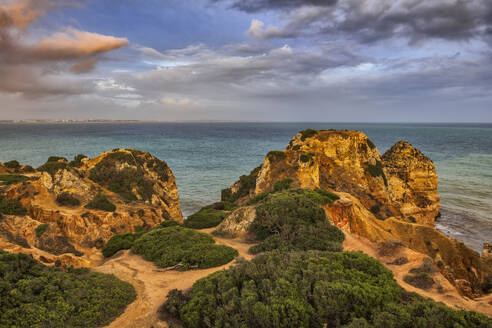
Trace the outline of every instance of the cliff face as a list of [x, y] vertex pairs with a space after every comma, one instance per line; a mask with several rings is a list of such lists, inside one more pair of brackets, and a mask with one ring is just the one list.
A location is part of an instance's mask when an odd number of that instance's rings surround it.
[[[177, 188], [174, 176], [167, 164], [147, 153], [133, 150], [119, 149], [101, 155], [93, 159], [84, 159], [69, 163], [64, 159], [53, 159], [36, 171], [26, 175], [30, 180], [0, 187], [0, 194], [10, 199], [18, 199], [27, 212], [26, 216], [12, 215], [3, 215], [0, 219], [0, 241], [5, 249], [29, 253], [42, 262], [78, 266], [94, 266], [101, 258], [99, 250], [114, 234], [133, 232], [140, 227], [152, 227], [165, 220], [183, 221], [180, 208]], [[104, 194], [109, 202], [115, 206], [115, 210], [108, 209], [102, 210], [97, 206], [86, 206], [100, 194]]]
[[[434, 165], [430, 159], [406, 142], [400, 141], [382, 156], [374, 145], [363, 133], [354, 131], [319, 131], [307, 130], [296, 135], [291, 141], [284, 152], [272, 152], [267, 155], [262, 166], [248, 176], [244, 176], [228, 190], [223, 191], [224, 200], [232, 200], [239, 204], [244, 204], [253, 197], [266, 192], [274, 191], [279, 181], [289, 180], [291, 188], [319, 188], [336, 193], [341, 198], [330, 205], [324, 207], [327, 216], [333, 223], [347, 232], [364, 237], [374, 242], [399, 241], [414, 250], [432, 257], [443, 274], [464, 295], [474, 297], [480, 294], [480, 286], [488, 277], [492, 277], [492, 267], [490, 259], [478, 254], [461, 243], [446, 236], [434, 229], [434, 220], [439, 211], [440, 199], [437, 191], [438, 179]], [[240, 208], [226, 218], [217, 230], [225, 234], [241, 235], [248, 232], [250, 223], [254, 221], [255, 213], [250, 209]]]
[[[326, 190], [347, 192], [360, 200], [364, 207], [378, 217], [385, 218], [396, 216], [408, 221], [433, 226], [440, 206], [437, 190], [437, 176], [433, 162], [406, 142], [399, 142], [382, 157], [376, 147], [362, 132], [352, 131], [317, 131], [307, 130], [296, 135], [291, 141], [284, 152], [272, 152], [267, 155], [244, 199], [273, 190], [276, 182], [286, 178], [294, 180], [291, 186], [305, 188], [321, 188]], [[241, 188], [241, 180], [231, 186], [231, 193], [236, 195]]]

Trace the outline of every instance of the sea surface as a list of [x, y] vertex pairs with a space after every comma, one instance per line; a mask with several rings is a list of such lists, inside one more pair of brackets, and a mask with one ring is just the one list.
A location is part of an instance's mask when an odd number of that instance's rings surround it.
[[220, 191], [263, 162], [264, 157], [269, 150], [283, 150], [293, 136], [299, 131], [307, 128], [360, 130], [367, 134], [382, 154], [399, 140], [406, 140], [422, 151], [435, 162], [439, 178], [439, 189], [441, 197], [442, 216], [436, 224], [437, 228], [448, 235], [458, 239], [480, 252], [483, 242], [492, 242], [492, 124], [359, 124], [337, 123], [34, 123], [0, 123], [0, 162], [14, 160], [37, 167], [44, 163], [49, 156], [56, 155], [71, 158], [79, 153], [91, 157], [115, 148], [133, 148], [147, 151], [168, 163], [176, 176], [184, 216], [191, 214], [202, 206], [220, 200]]

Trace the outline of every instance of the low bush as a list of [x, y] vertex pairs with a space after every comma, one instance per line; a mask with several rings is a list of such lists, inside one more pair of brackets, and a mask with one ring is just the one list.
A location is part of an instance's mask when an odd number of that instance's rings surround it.
[[26, 215], [27, 211], [22, 205], [18, 199], [14, 199], [3, 197], [5, 196], [0, 195], [0, 213], [2, 213], [8, 215]]
[[368, 137], [366, 142], [368, 146], [372, 149], [375, 149], [376, 147], [374, 143], [373, 143]]
[[37, 238], [40, 238], [46, 231], [49, 227], [49, 225], [47, 224], [41, 224], [36, 227], [35, 231]]
[[181, 224], [176, 221], [172, 220], [166, 220], [168, 221], [161, 222], [159, 225], [160, 228], [165, 228], [174, 226], [178, 226]]
[[285, 152], [281, 151], [270, 151], [267, 155], [266, 157], [272, 162], [280, 161], [281, 160], [285, 160], [286, 156]]
[[109, 212], [113, 212], [116, 210], [116, 206], [110, 202], [104, 194], [98, 194], [95, 198], [88, 203], [85, 207], [89, 209], [100, 210], [106, 211]]
[[275, 251], [258, 256], [250, 262], [243, 262], [226, 270], [217, 272], [196, 282], [189, 292], [174, 290], [169, 293], [167, 300], [161, 310], [166, 318], [177, 326], [188, 328], [223, 327], [264, 327], [281, 328], [286, 327], [315, 328], [326, 327], [377, 328], [381, 327], [416, 328], [426, 327], [447, 328], [489, 328], [492, 324], [492, 319], [475, 312], [455, 311], [443, 305], [403, 291], [396, 283], [391, 272], [376, 260], [361, 253], [341, 252], [336, 253], [315, 251], [290, 253]]
[[20, 167], [20, 163], [18, 161], [14, 160], [7, 162], [4, 163], [5, 168], [6, 167], [12, 169], [19, 169]]
[[308, 153], [304, 154], [301, 154], [300, 159], [301, 162], [305, 163], [310, 162], [315, 155], [314, 153]]
[[306, 250], [310, 249], [325, 250], [341, 250], [341, 244], [345, 237], [340, 230], [329, 223], [324, 212], [320, 205], [333, 202], [333, 194], [319, 190], [299, 189], [273, 193], [265, 197], [256, 210], [256, 217], [249, 230], [261, 243], [251, 248], [249, 252], [256, 253], [277, 248], [288, 250]]
[[301, 140], [304, 141], [308, 138], [310, 138], [314, 136], [318, 133], [316, 130], [311, 129], [307, 129], [305, 130], [300, 132], [301, 134]]
[[21, 175], [0, 175], [0, 186], [3, 182], [3, 184], [8, 185], [24, 182], [28, 180], [29, 178], [25, 176]]
[[72, 161], [69, 164], [70, 167], [75, 167], [77, 168], [81, 166], [82, 164], [82, 160], [88, 157], [82, 154], [78, 154], [80, 155], [76, 155]]
[[431, 276], [427, 273], [423, 272], [413, 274], [405, 275], [403, 279], [405, 282], [415, 287], [420, 289], [427, 290], [431, 288], [434, 284], [435, 282]]
[[238, 255], [237, 251], [229, 247], [220, 245], [214, 245], [214, 239], [209, 235], [198, 232], [194, 230], [180, 227], [171, 227], [162, 229], [154, 229], [144, 234], [133, 243], [132, 251], [143, 256], [146, 260], [154, 262], [161, 268], [173, 267], [180, 270], [201, 269], [223, 265], [231, 261]]
[[373, 177], [382, 177], [385, 185], [387, 186], [388, 184], [386, 176], [383, 170], [383, 167], [381, 162], [380, 161], [376, 161], [376, 164], [374, 165], [367, 163], [366, 171]]
[[[118, 194], [128, 201], [133, 201], [138, 199], [134, 191], [135, 190], [143, 200], [151, 200], [154, 193], [153, 182], [145, 176], [141, 163], [131, 154], [125, 151], [120, 151], [108, 155], [90, 170], [89, 178], [93, 181], [107, 188], [111, 191]], [[118, 163], [125, 163], [129, 165], [121, 169]]]
[[48, 158], [47, 162], [38, 168], [38, 170], [42, 172], [46, 172], [53, 176], [54, 175], [60, 170], [65, 169], [67, 168], [68, 164], [67, 165], [67, 160], [65, 159], [66, 158], [53, 156]]
[[10, 254], [0, 251], [0, 327], [37, 328], [45, 327], [56, 328], [95, 328], [108, 324], [124, 311], [125, 307], [136, 299], [135, 289], [128, 283], [121, 281], [112, 275], [92, 272], [86, 269], [68, 269], [67, 271], [45, 266], [25, 254]]
[[383, 242], [378, 245], [378, 255], [381, 256], [390, 256], [394, 255], [398, 252], [400, 248], [404, 246], [404, 244], [399, 241], [395, 240], [388, 240], [390, 241]]
[[251, 191], [255, 189], [256, 185], [256, 179], [261, 169], [261, 165], [252, 170], [249, 175], [244, 175], [240, 176], [240, 178], [238, 182], [239, 186], [237, 192], [233, 193], [230, 188], [222, 190], [221, 196], [221, 200], [233, 203], [239, 199], [246, 196], [250, 194]]
[[136, 239], [140, 238], [145, 232], [144, 231], [134, 234], [129, 233], [116, 235], [111, 238], [102, 249], [102, 252], [105, 257], [110, 257], [119, 251], [122, 250], [130, 249], [133, 245]]
[[67, 192], [63, 192], [57, 196], [56, 201], [59, 205], [64, 206], [78, 206], [80, 205], [80, 201], [71, 194]]
[[221, 210], [217, 210], [213, 208], [205, 207], [200, 210], [196, 213], [189, 216], [184, 222], [182, 226], [195, 229], [202, 229], [214, 227], [220, 224], [225, 218], [228, 214], [228, 212]]
[[293, 182], [293, 180], [289, 178], [287, 178], [276, 182], [274, 185], [273, 191], [276, 192], [282, 191], [290, 188], [290, 187]]

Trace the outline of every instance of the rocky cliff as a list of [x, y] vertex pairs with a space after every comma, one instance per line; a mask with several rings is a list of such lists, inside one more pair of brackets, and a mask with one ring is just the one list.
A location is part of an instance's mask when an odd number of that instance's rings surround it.
[[0, 185], [0, 195], [13, 203], [18, 202], [19, 211], [5, 210], [0, 219], [0, 247], [13, 251], [29, 253], [42, 262], [76, 266], [91, 266], [97, 264], [101, 258], [99, 250], [114, 234], [130, 232], [143, 228], [154, 226], [165, 220], [183, 221], [174, 175], [166, 163], [145, 152], [129, 149], [117, 149], [92, 159], [80, 155], [70, 162], [63, 158], [52, 157], [41, 167], [28, 173], [23, 173], [22, 166], [16, 169], [9, 169], [3, 164], [2, 168], [6, 177], [22, 176], [19, 182], [14, 181]]
[[[461, 243], [446, 236], [434, 229], [434, 221], [439, 212], [440, 200], [437, 189], [438, 179], [434, 165], [431, 160], [407, 142], [401, 141], [397, 143], [382, 156], [376, 147], [363, 133], [355, 131], [321, 131], [307, 130], [301, 132], [294, 137], [284, 151], [275, 151], [268, 154], [261, 166], [241, 178], [222, 193], [223, 200], [229, 200], [244, 205], [251, 199], [276, 190], [282, 187], [297, 188], [323, 189], [335, 193], [340, 199], [324, 207], [327, 217], [336, 225], [348, 233], [352, 233], [366, 238], [374, 242], [399, 241], [412, 249], [430, 256], [446, 278], [463, 294], [473, 298], [481, 293], [481, 284], [492, 276], [492, 267], [489, 261]], [[240, 208], [227, 217], [217, 230], [224, 234], [240, 235], [248, 233], [249, 225], [254, 221], [255, 211], [249, 206]]]

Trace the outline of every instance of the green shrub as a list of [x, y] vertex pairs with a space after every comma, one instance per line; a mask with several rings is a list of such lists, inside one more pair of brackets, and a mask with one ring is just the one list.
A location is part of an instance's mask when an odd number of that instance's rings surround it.
[[374, 143], [368, 138], [367, 137], [367, 141], [366, 141], [368, 146], [372, 149], [375, 149], [376, 147]]
[[381, 176], [383, 179], [385, 185], [387, 186], [388, 184], [386, 176], [383, 170], [383, 167], [381, 162], [380, 161], [376, 161], [376, 165], [372, 165], [368, 163], [367, 164], [366, 171], [373, 177], [377, 177]]
[[59, 205], [64, 206], [78, 206], [80, 205], [80, 201], [68, 192], [63, 192], [57, 196], [56, 201]]
[[106, 211], [109, 212], [113, 212], [116, 210], [116, 206], [110, 202], [104, 194], [98, 194], [93, 200], [88, 203], [85, 207], [89, 209], [100, 210]]
[[420, 289], [427, 290], [431, 288], [434, 284], [435, 282], [431, 276], [427, 273], [423, 272], [418, 272], [420, 273], [405, 275], [403, 279], [406, 283], [407, 283], [415, 287]]
[[307, 250], [311, 249], [339, 251], [344, 238], [343, 234], [339, 229], [328, 222], [324, 210], [319, 206], [333, 201], [333, 194], [319, 190], [300, 189], [268, 194], [256, 210], [256, 217], [249, 229], [261, 243], [251, 248], [249, 252], [256, 253], [274, 249], [278, 247], [285, 250]]
[[[132, 154], [122, 151], [109, 154], [91, 169], [89, 176], [91, 180], [101, 185], [106, 187], [111, 191], [118, 194], [128, 201], [138, 200], [133, 190], [136, 189], [142, 199], [150, 201], [154, 193], [153, 186], [153, 182], [145, 177], [144, 172], [141, 165]], [[131, 165], [120, 169], [118, 163], [125, 163]]]
[[162, 309], [169, 321], [186, 328], [225, 327], [264, 327], [281, 328], [285, 327], [316, 328], [326, 327], [375, 328], [385, 327], [398, 328], [420, 328], [425, 327], [448, 328], [489, 328], [492, 324], [492, 319], [475, 312], [455, 311], [443, 305], [403, 291], [396, 283], [391, 272], [376, 260], [361, 253], [343, 252], [283, 252], [275, 251], [258, 256], [250, 262], [245, 261], [226, 270], [217, 272], [195, 282], [190, 291], [185, 293], [177, 290], [171, 291]]
[[142, 255], [146, 260], [154, 262], [160, 267], [175, 267], [180, 270], [201, 269], [223, 265], [231, 261], [238, 255], [237, 251], [229, 247], [220, 245], [214, 245], [214, 239], [209, 235], [198, 232], [194, 230], [180, 227], [171, 227], [167, 228], [151, 230], [143, 235], [135, 241], [131, 251]]
[[48, 158], [47, 162], [38, 168], [38, 170], [42, 172], [46, 172], [53, 176], [54, 175], [60, 170], [66, 169], [67, 167], [67, 162], [66, 158], [53, 156]]
[[252, 170], [249, 175], [242, 175], [237, 183], [238, 183], [239, 187], [236, 193], [232, 193], [230, 188], [222, 190], [221, 197], [221, 201], [227, 201], [232, 203], [243, 197], [248, 196], [252, 190], [254, 190], [256, 186], [256, 179], [262, 166], [259, 166]]
[[7, 198], [1, 195], [0, 196], [0, 213], [2, 213], [8, 215], [26, 215], [27, 211], [22, 205], [18, 199], [13, 199]]
[[205, 327], [209, 326], [236, 327], [322, 327], [324, 323], [329, 327], [336, 327], [358, 317], [369, 316], [385, 304], [398, 301], [401, 291], [394, 281], [391, 273], [375, 260], [359, 253], [343, 253], [313, 252], [289, 253], [271, 252], [257, 257], [251, 262], [246, 262], [196, 281], [188, 295], [177, 292], [170, 293], [163, 310], [181, 321], [184, 327]]
[[205, 207], [200, 210], [196, 213], [190, 216], [184, 221], [183, 226], [189, 228], [198, 229], [202, 229], [214, 227], [220, 224], [225, 218], [228, 214], [228, 212], [221, 210], [217, 210], [213, 208]]
[[7, 162], [4, 163], [5, 168], [6, 167], [12, 169], [19, 169], [20, 167], [20, 165], [18, 161], [14, 160]]
[[296, 151], [300, 150], [301, 146], [299, 145], [295, 145], [290, 148], [295, 151]]
[[116, 235], [111, 238], [102, 249], [102, 252], [105, 257], [110, 257], [119, 251], [122, 250], [130, 249], [133, 245], [136, 239], [140, 238], [145, 232], [144, 231], [134, 234], [129, 233]]
[[308, 138], [310, 138], [314, 136], [318, 133], [316, 130], [311, 129], [307, 129], [305, 130], [300, 132], [301, 134], [301, 140], [304, 141]]
[[36, 227], [35, 231], [37, 238], [40, 238], [46, 231], [49, 228], [49, 224], [41, 224]]
[[171, 220], [166, 220], [168, 221], [161, 222], [159, 225], [160, 228], [165, 228], [174, 226], [178, 226], [180, 225], [177, 221]]
[[293, 182], [293, 180], [289, 178], [288, 178], [278, 181], [274, 184], [274, 189], [273, 187], [274, 192], [277, 192], [285, 190], [290, 188], [290, 187]]
[[318, 188], [314, 191], [321, 195], [329, 199], [331, 203], [332, 202], [333, 202], [340, 199], [340, 197], [334, 193], [327, 191], [323, 189]]
[[270, 193], [266, 192], [262, 193], [261, 193], [250, 199], [247, 203], [247, 205], [253, 205], [258, 203], [266, 198]]
[[2, 184], [9, 185], [24, 182], [28, 180], [29, 178], [25, 176], [21, 175], [0, 175], [0, 182], [4, 183]]
[[82, 154], [78, 154], [80, 155], [76, 155], [72, 161], [69, 164], [70, 167], [80, 167], [82, 164], [82, 160], [88, 157]]
[[267, 155], [266, 157], [272, 162], [280, 161], [281, 160], [285, 160], [286, 156], [286, 154], [282, 151], [270, 151]]
[[25, 254], [10, 254], [0, 251], [0, 327], [37, 328], [45, 327], [56, 328], [94, 328], [106, 325], [122, 313], [127, 305], [135, 300], [136, 296], [134, 288], [128, 283], [119, 280], [113, 275], [91, 272], [86, 269], [68, 269], [67, 271], [45, 266]]
[[304, 154], [301, 154], [300, 159], [301, 162], [305, 163], [310, 162], [315, 155], [314, 153], [308, 153]]

